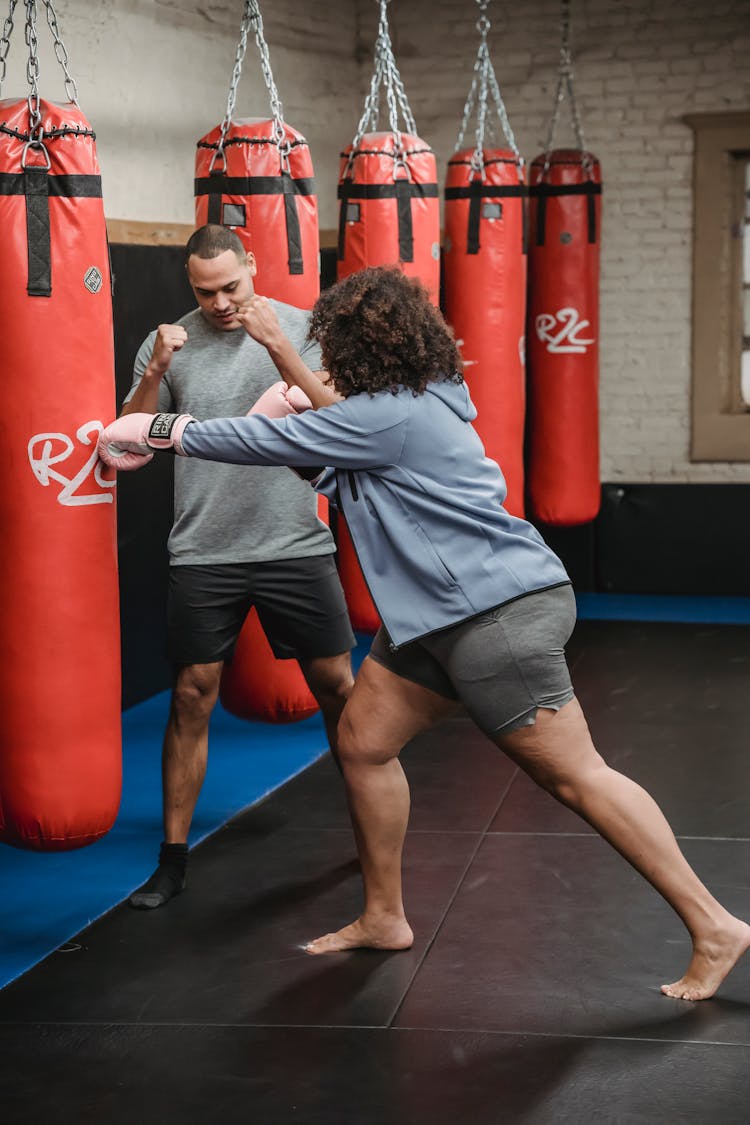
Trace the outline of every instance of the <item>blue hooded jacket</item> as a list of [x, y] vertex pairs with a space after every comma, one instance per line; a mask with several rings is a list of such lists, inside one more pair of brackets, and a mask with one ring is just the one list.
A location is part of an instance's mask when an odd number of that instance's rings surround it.
[[343, 511], [372, 599], [395, 647], [530, 593], [570, 582], [562, 564], [531, 524], [504, 511], [506, 485], [497, 464], [485, 456], [483, 445], [471, 423], [477, 414], [464, 383], [431, 382], [424, 393], [416, 396], [409, 390], [353, 395], [326, 408], [274, 420], [261, 415], [188, 424], [181, 443], [187, 456], [238, 464], [330, 467], [316, 480], [316, 487]]

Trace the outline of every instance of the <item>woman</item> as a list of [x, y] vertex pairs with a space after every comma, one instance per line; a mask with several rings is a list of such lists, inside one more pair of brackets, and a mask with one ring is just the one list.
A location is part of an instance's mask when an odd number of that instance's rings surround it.
[[357, 921], [308, 945], [313, 955], [357, 947], [405, 950], [414, 940], [401, 900], [401, 858], [409, 811], [409, 789], [398, 758], [403, 745], [460, 704], [491, 740], [545, 789], [584, 818], [660, 892], [686, 924], [694, 946], [686, 974], [661, 990], [667, 995], [694, 1000], [710, 997], [750, 943], [750, 926], [729, 914], [707, 891], [685, 860], [662, 813], [644, 790], [606, 765], [595, 749], [571, 685], [563, 649], [575, 622], [575, 602], [565, 569], [533, 527], [504, 511], [505, 485], [497, 464], [487, 459], [471, 422], [476, 414], [463, 381], [455, 341], [421, 286], [391, 269], [367, 269], [322, 294], [313, 311], [310, 334], [318, 340], [335, 395], [310, 372], [282, 336], [270, 305], [254, 297], [236, 314], [249, 332], [268, 348], [286, 382], [306, 392], [317, 409], [280, 418], [261, 416], [198, 422], [186, 416], [129, 415], [104, 430], [101, 457], [117, 467], [120, 454], [134, 467], [158, 448], [173, 448], [181, 455], [234, 463], [290, 466], [316, 478], [316, 486], [342, 509], [382, 623], [339, 724], [339, 752], [364, 879], [365, 907]]

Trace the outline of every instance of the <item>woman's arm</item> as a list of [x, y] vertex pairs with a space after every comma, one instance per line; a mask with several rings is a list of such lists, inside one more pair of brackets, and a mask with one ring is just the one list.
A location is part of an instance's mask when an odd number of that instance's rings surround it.
[[99, 444], [100, 457], [116, 468], [118, 457], [124, 452], [147, 454], [155, 450], [170, 449], [181, 455], [233, 464], [280, 465], [294, 468], [325, 465], [334, 468], [366, 469], [398, 463], [404, 442], [408, 416], [408, 398], [400, 399], [387, 393], [376, 397], [356, 396], [317, 412], [312, 410], [279, 418], [270, 418], [260, 414], [236, 418], [221, 418], [200, 422], [187, 415], [135, 413], [118, 419], [105, 428]]
[[306, 393], [316, 410], [342, 399], [327, 382], [328, 374], [322, 371], [315, 373], [309, 368], [282, 330], [273, 307], [267, 298], [254, 295], [240, 307], [235, 315], [249, 335], [266, 348], [282, 379], [290, 385], [296, 385]]

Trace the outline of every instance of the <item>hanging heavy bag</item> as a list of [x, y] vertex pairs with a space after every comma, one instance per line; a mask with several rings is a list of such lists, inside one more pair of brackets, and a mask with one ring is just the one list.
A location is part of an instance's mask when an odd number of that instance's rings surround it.
[[[534, 515], [541, 522], [559, 526], [572, 526], [594, 520], [600, 507], [598, 394], [599, 338], [599, 269], [601, 222], [601, 174], [598, 160], [586, 150], [573, 88], [569, 33], [569, 1], [562, 0], [562, 42], [559, 78], [545, 152], [535, 159], [530, 170], [529, 275], [527, 342], [528, 410], [527, 496]], [[558, 111], [567, 88], [578, 149], [553, 149], [553, 141]]]
[[426, 286], [434, 303], [438, 304], [440, 275], [440, 226], [436, 160], [432, 149], [414, 133], [373, 132], [363, 134], [343, 151], [338, 196], [340, 202], [337, 257], [337, 276], [339, 280], [369, 266], [398, 266], [406, 276], [419, 278]]
[[247, 249], [255, 255], [257, 265], [256, 286], [259, 293], [301, 308], [311, 308], [319, 293], [319, 245], [318, 210], [310, 152], [305, 138], [290, 126], [274, 120], [240, 119], [215, 128], [198, 142], [195, 169], [196, 224], [217, 223], [234, 229]]
[[526, 304], [525, 185], [519, 183], [519, 163], [512, 150], [482, 149], [482, 172], [472, 168], [473, 150], [458, 151], [449, 161], [445, 192], [444, 305], [446, 318], [454, 330], [464, 362], [464, 376], [478, 414], [474, 424], [482, 440], [488, 457], [497, 461], [507, 485], [506, 508], [515, 515], [524, 516], [524, 462], [525, 378], [524, 345]]
[[536, 159], [531, 166], [528, 341], [529, 411], [528, 495], [536, 518], [551, 525], [570, 526], [594, 520], [600, 505], [598, 420], [600, 169], [596, 158], [576, 150], [557, 150]]
[[4, 237], [0, 260], [0, 293], [5, 325], [0, 336], [0, 458], [3, 483], [0, 500], [3, 549], [0, 553], [0, 647], [5, 665], [0, 693], [0, 840], [35, 850], [60, 851], [87, 845], [105, 834], [116, 819], [121, 789], [120, 648], [114, 479], [106, 479], [96, 456], [97, 436], [115, 412], [115, 392], [110, 270], [94, 134], [75, 101], [75, 87], [66, 70], [69, 103], [57, 105], [37, 97], [36, 32], [27, 28], [33, 84], [30, 98], [0, 101], [0, 223]]
[[356, 631], [371, 635], [376, 632], [380, 624], [380, 618], [372, 599], [361, 569], [347, 524], [342, 515], [338, 512], [336, 522], [337, 554], [339, 573], [352, 626]]
[[[489, 0], [479, 0], [480, 17], [477, 23], [480, 41], [458, 140], [448, 166], [445, 190], [443, 278], [445, 317], [452, 326], [464, 360], [464, 376], [478, 414], [474, 423], [488, 456], [499, 463], [508, 489], [504, 507], [517, 516], [524, 516], [525, 335], [527, 258], [526, 253], [526, 218], [527, 190], [523, 163], [512, 132], [489, 53], [488, 32], [491, 25], [486, 13]], [[490, 93], [508, 148], [485, 147]], [[461, 147], [470, 123], [476, 116], [476, 143], [473, 149]]]
[[[440, 226], [436, 160], [433, 151], [419, 136], [393, 53], [387, 18], [387, 0], [380, 0], [380, 18], [375, 50], [374, 71], [369, 92], [353, 141], [342, 153], [338, 191], [339, 205], [337, 277], [341, 279], [369, 266], [393, 266], [424, 283], [434, 303], [438, 305], [440, 281]], [[341, 515], [336, 523], [339, 571], [354, 629], [374, 634], [380, 623], [357, 559], [355, 544]], [[386, 88], [390, 131], [378, 131], [380, 86]], [[401, 132], [399, 114], [406, 128]]]
[[[380, 0], [380, 14], [371, 84], [353, 141], [343, 152], [338, 186], [339, 214], [337, 261], [337, 277], [341, 279], [366, 267], [391, 266], [400, 268], [405, 275], [418, 278], [425, 284], [434, 303], [439, 301], [440, 265], [440, 222], [436, 164], [433, 151], [419, 136], [393, 52], [387, 17], [387, 0]], [[386, 93], [390, 131], [378, 131], [381, 85]]]
[[[240, 632], [232, 659], [223, 669], [220, 685], [220, 699], [223, 707], [238, 718], [279, 723], [293, 722], [310, 717], [318, 711], [318, 704], [309, 689], [297, 661], [276, 659], [255, 609], [251, 609]], [[252, 674], [255, 668], [259, 669], [259, 675]]]
[[[195, 187], [197, 224], [216, 222], [234, 229], [248, 250], [255, 255], [257, 270], [254, 287], [260, 294], [302, 308], [311, 308], [319, 293], [319, 250], [318, 215], [310, 153], [304, 137], [284, 122], [282, 104], [273, 78], [260, 10], [256, 0], [246, 0], [224, 121], [198, 142]], [[231, 661], [223, 669], [219, 694], [223, 707], [240, 718], [279, 722], [296, 721], [317, 712], [318, 706], [296, 660], [275, 658], [254, 608], [244, 623]], [[271, 116], [268, 120], [246, 119], [232, 120], [248, 35], [254, 29], [271, 106]]]
[[[320, 709], [311, 692], [296, 659], [276, 659], [256, 611], [252, 607], [241, 629], [232, 658], [223, 668], [220, 683], [220, 700], [223, 707], [238, 718], [276, 723], [294, 722], [310, 717]], [[322, 495], [318, 500], [318, 517], [328, 524], [328, 502]]]

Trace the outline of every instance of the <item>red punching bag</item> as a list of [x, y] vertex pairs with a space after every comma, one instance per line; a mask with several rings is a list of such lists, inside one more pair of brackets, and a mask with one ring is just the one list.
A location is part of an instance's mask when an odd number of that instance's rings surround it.
[[227, 127], [217, 126], [198, 142], [195, 180], [196, 224], [217, 223], [234, 229], [247, 249], [255, 255], [257, 266], [255, 286], [262, 295], [302, 308], [311, 308], [319, 293], [319, 248], [318, 211], [310, 152], [305, 138], [287, 124], [269, 120], [233, 120]]
[[[417, 277], [424, 282], [435, 304], [439, 299], [440, 263], [439, 236], [439, 205], [435, 156], [431, 149], [415, 135], [376, 132], [363, 135], [343, 152], [338, 192], [340, 203], [337, 272], [339, 280], [369, 266], [396, 265], [408, 276]], [[374, 633], [379, 625], [379, 618], [362, 575], [357, 557], [343, 517], [339, 517], [337, 524], [337, 543], [339, 571], [353, 627], [361, 632]]]
[[[277, 723], [293, 722], [309, 717], [318, 710], [318, 705], [308, 688], [298, 664], [293, 660], [279, 660], [274, 655], [255, 609], [251, 609], [240, 633], [232, 660], [226, 664], [221, 677], [220, 700], [225, 709], [237, 717], [250, 720], [257, 719]], [[259, 669], [259, 675], [252, 674], [255, 668]]]
[[438, 304], [440, 275], [440, 224], [436, 161], [432, 149], [416, 135], [388, 132], [373, 132], [362, 135], [343, 151], [338, 194], [340, 202], [337, 265], [337, 277], [341, 279], [366, 267], [396, 265], [408, 276], [419, 278], [427, 287], [434, 303]]
[[368, 634], [375, 634], [380, 624], [380, 619], [371, 597], [359, 564], [348, 527], [343, 517], [339, 513], [336, 523], [337, 552], [339, 573], [347, 604], [349, 615], [353, 629]]
[[530, 505], [539, 521], [560, 526], [570, 526], [594, 520], [600, 507], [598, 415], [599, 293], [601, 175], [599, 163], [591, 154], [580, 150], [553, 150], [537, 158], [531, 166], [530, 193], [528, 320], [527, 347], [529, 405], [527, 487]]
[[3, 485], [0, 496], [3, 549], [0, 553], [0, 649], [3, 655], [0, 749], [0, 839], [15, 846], [52, 851], [72, 849], [96, 841], [112, 827], [119, 806], [121, 783], [120, 659], [116, 519], [113, 484], [96, 458], [97, 435], [116, 411], [110, 273], [100, 175], [92, 130], [76, 103], [55, 104], [38, 99], [35, 89], [30, 99], [0, 102], [0, 217], [4, 248], [0, 257], [0, 306], [5, 320], [0, 338], [0, 451]]
[[[246, 619], [238, 638], [233, 657], [223, 668], [220, 684], [220, 700], [226, 710], [242, 719], [282, 723], [298, 721], [311, 716], [320, 709], [309, 688], [297, 661], [293, 659], [279, 659], [275, 657], [254, 607]], [[324, 496], [318, 496], [318, 516], [324, 522], [328, 523], [328, 503]]]
[[[338, 190], [339, 211], [337, 276], [340, 280], [359, 270], [376, 266], [398, 266], [405, 275], [421, 279], [435, 304], [439, 301], [440, 275], [440, 224], [436, 161], [432, 149], [419, 137], [392, 49], [386, 11], [388, 0], [380, 0], [380, 17], [370, 91], [352, 143], [343, 151]], [[337, 519], [338, 566], [353, 627], [364, 632], [375, 632], [380, 620], [364, 580], [353, 543], [342, 516]], [[389, 112], [390, 131], [378, 132], [379, 90], [384, 85]], [[405, 132], [399, 129], [399, 113], [405, 125]]]
[[[461, 350], [466, 382], [478, 414], [474, 424], [489, 457], [498, 462], [507, 485], [506, 508], [518, 517], [524, 514], [525, 332], [526, 276], [526, 188], [524, 166], [513, 135], [490, 56], [488, 38], [490, 23], [483, 0], [477, 25], [480, 40], [458, 140], [448, 166], [445, 191], [444, 310]], [[509, 148], [485, 147], [485, 129], [494, 127], [488, 114], [490, 98]], [[472, 117], [476, 117], [475, 147], [462, 147]]]
[[[315, 194], [311, 156], [304, 137], [284, 122], [281, 103], [274, 83], [257, 0], [246, 0], [227, 108], [223, 122], [198, 142], [195, 187], [197, 225], [216, 222], [234, 229], [248, 250], [254, 253], [257, 266], [255, 286], [260, 294], [302, 308], [311, 308], [319, 293], [319, 241], [317, 199]], [[319, 710], [296, 660], [275, 658], [255, 611], [251, 610], [240, 633], [232, 660], [224, 666], [219, 696], [226, 709], [241, 718], [280, 722], [297, 721]], [[253, 28], [261, 56], [272, 112], [270, 120], [232, 120], [237, 89], [249, 33]]]
[[481, 167], [474, 162], [475, 149], [458, 150], [449, 161], [445, 192], [444, 311], [459, 343], [465, 367], [464, 376], [478, 414], [475, 424], [488, 456], [499, 463], [508, 489], [505, 505], [515, 516], [524, 514], [524, 471], [523, 456], [525, 405], [524, 341], [526, 305], [526, 278], [525, 213], [527, 193], [520, 158], [510, 149], [481, 149]]

